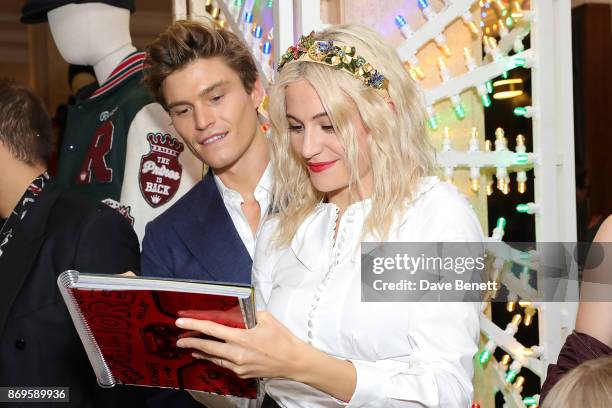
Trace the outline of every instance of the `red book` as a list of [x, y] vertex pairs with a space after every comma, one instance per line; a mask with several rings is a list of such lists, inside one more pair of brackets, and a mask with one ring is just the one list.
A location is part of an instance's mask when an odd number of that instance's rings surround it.
[[174, 321], [180, 316], [211, 320], [224, 325], [239, 328], [252, 328], [255, 324], [255, 311], [252, 287], [203, 282], [106, 275], [81, 274], [75, 271], [66, 271], [59, 276], [58, 285], [100, 385], [106, 387], [122, 384], [193, 390], [249, 398], [257, 398], [257, 379], [240, 379], [232, 371], [220, 367], [206, 360], [195, 359], [191, 355], [192, 350], [177, 348], [176, 341], [182, 337], [203, 337], [201, 333], [188, 332], [175, 326]]

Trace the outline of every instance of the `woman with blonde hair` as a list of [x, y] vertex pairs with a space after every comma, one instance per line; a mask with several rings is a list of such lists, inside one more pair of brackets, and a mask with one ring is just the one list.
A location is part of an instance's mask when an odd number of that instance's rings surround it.
[[264, 407], [383, 407], [468, 407], [472, 397], [472, 358], [478, 348], [478, 308], [474, 303], [362, 302], [359, 243], [363, 241], [422, 242], [482, 242], [481, 228], [467, 201], [452, 186], [431, 176], [433, 171], [432, 151], [427, 141], [424, 112], [418, 88], [406, 72], [394, 48], [376, 32], [362, 26], [344, 25], [302, 37], [298, 44], [289, 48], [279, 63], [279, 74], [270, 95], [274, 175], [274, 213], [260, 232], [252, 270], [259, 313], [257, 327], [248, 330], [232, 329], [207, 321], [179, 319], [176, 325], [224, 340], [221, 342], [193, 338], [179, 340], [179, 346], [198, 350], [193, 354], [235, 371], [240, 377], [266, 377]]
[[612, 357], [605, 357], [586, 361], [574, 368], [558, 382], [553, 387], [543, 403], [542, 408], [571, 408], [578, 407], [601, 408], [608, 408], [612, 406]]

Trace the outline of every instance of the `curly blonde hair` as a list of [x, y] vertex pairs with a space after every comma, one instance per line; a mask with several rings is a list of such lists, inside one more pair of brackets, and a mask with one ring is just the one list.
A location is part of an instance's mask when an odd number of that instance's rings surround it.
[[353, 119], [356, 110], [369, 134], [368, 146], [373, 178], [372, 209], [365, 222], [363, 233], [372, 233], [382, 241], [386, 238], [395, 216], [403, 211], [405, 201], [412, 197], [419, 182], [423, 177], [433, 174], [433, 150], [427, 139], [426, 120], [422, 97], [416, 84], [407, 73], [394, 47], [375, 31], [360, 25], [336, 25], [314, 35], [316, 41], [332, 40], [339, 45], [350, 45], [356, 47], [356, 54], [361, 56], [389, 80], [388, 91], [390, 99], [384, 97], [381, 92], [352, 77], [349, 73], [325, 65], [299, 60], [287, 63], [280, 72], [271, 90], [269, 109], [273, 135], [271, 143], [275, 182], [273, 207], [278, 213], [279, 225], [275, 242], [281, 246], [289, 244], [299, 227], [318, 202], [325, 199], [324, 194], [314, 188], [309, 178], [309, 174], [301, 158], [291, 147], [286, 114], [286, 99], [285, 92], [288, 85], [305, 79], [316, 91], [341, 143], [345, 149], [350, 178], [349, 187], [359, 185], [357, 161], [360, 154]]

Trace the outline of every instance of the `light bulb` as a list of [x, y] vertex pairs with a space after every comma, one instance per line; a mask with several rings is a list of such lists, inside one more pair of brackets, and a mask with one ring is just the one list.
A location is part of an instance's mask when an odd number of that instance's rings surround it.
[[426, 0], [418, 0], [418, 5], [425, 17], [428, 21], [433, 19], [436, 15], [435, 11], [431, 8]]
[[479, 35], [480, 31], [476, 25], [473, 20], [471, 12], [467, 12], [462, 15], [462, 19], [465, 24], [466, 24], [472, 35], [476, 36]]
[[471, 187], [472, 191], [477, 192], [478, 192], [479, 188], [480, 182], [479, 178], [471, 178]]
[[516, 107], [513, 111], [514, 115], [521, 117], [530, 118], [533, 116], [533, 108], [530, 106], [521, 106], [520, 107]]
[[525, 382], [525, 378], [522, 376], [518, 376], [514, 382], [513, 386], [517, 389], [521, 390]]
[[517, 174], [517, 190], [522, 194], [526, 192], [526, 186], [527, 176], [525, 171], [518, 171]]
[[432, 105], [426, 107], [426, 109], [428, 116], [428, 125], [432, 130], [436, 130], [438, 127], [438, 122], [435, 111], [434, 110]]
[[397, 15], [395, 18], [395, 23], [404, 38], [407, 39], [411, 37], [413, 33], [410, 27], [407, 23], [405, 19], [402, 15]]
[[536, 312], [536, 309], [532, 306], [530, 306], [525, 308], [525, 312], [524, 323], [525, 326], [530, 326], [531, 323]]
[[444, 135], [442, 149], [442, 151], [446, 152], [451, 150], [452, 148], [452, 144], [451, 142], [449, 129], [448, 127], [444, 127], [444, 131], [443, 129]]

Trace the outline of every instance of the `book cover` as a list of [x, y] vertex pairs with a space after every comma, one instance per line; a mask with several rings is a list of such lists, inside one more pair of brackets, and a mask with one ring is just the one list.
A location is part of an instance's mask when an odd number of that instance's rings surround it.
[[241, 379], [232, 372], [207, 361], [193, 358], [190, 350], [178, 348], [175, 342], [182, 337], [204, 337], [201, 333], [186, 331], [175, 326], [174, 322], [179, 316], [184, 317], [205, 318], [230, 327], [245, 328], [254, 326], [254, 310], [251, 288], [177, 281], [80, 274], [74, 271], [67, 271], [57, 280], [100, 383], [103, 387], [118, 384], [160, 387], [201, 391], [248, 398], [257, 398], [257, 381], [253, 379]]

